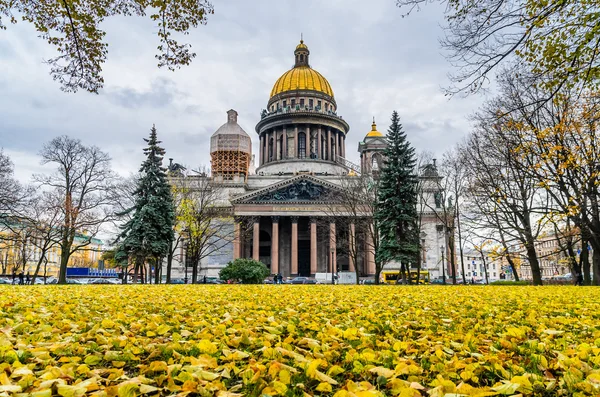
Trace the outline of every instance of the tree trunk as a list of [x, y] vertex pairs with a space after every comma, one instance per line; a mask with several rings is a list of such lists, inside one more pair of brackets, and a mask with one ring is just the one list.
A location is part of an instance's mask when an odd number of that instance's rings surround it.
[[507, 254], [507, 260], [511, 268], [515, 281], [518, 282], [519, 280], [519, 276], [517, 272], [516, 266], [515, 266], [514, 262], [511, 257], [510, 254]]
[[162, 258], [157, 256], [156, 258], [155, 271], [155, 284], [160, 284], [161, 273], [162, 263]]
[[533, 281], [533, 285], [542, 285], [542, 279], [541, 272], [537, 255], [532, 235], [527, 235], [526, 240], [527, 238], [526, 249], [527, 256], [531, 269]]
[[133, 283], [136, 284], [137, 284], [139, 280], [140, 268], [140, 260], [139, 256], [136, 256], [134, 266], [134, 274]]
[[127, 281], [129, 269], [129, 264], [122, 266], [122, 284], [127, 284]]
[[45, 257], [45, 252], [44, 250], [41, 254], [36, 266], [36, 268], [32, 277], [31, 282], [32, 285], [35, 285], [35, 281], [37, 277], [43, 261], [44, 261]]
[[591, 280], [591, 269], [589, 258], [588, 241], [582, 237], [582, 245], [580, 255], [580, 268], [582, 269], [584, 281], [584, 285], [591, 285], [592, 281]]
[[568, 256], [569, 264], [570, 271], [573, 276], [574, 280], [574, 284], [577, 285], [578, 283], [578, 278], [581, 273], [582, 275], [582, 270], [580, 265], [577, 261], [575, 257], [575, 253], [571, 237], [567, 242], [567, 248], [566, 246]]
[[377, 260], [375, 264], [376, 265], [375, 268], [374, 283], [375, 285], [379, 285], [380, 283], [380, 276], [382, 268], [381, 264], [377, 263]]
[[405, 266], [403, 262], [401, 262], [400, 272], [401, 278], [401, 284], [405, 284], [406, 282], [406, 275]]
[[199, 261], [194, 258], [194, 265], [192, 271], [192, 284], [196, 284], [197, 283], [198, 269], [198, 265]]
[[592, 247], [593, 249], [592, 260], [593, 270], [593, 274], [592, 285], [596, 285], [596, 286], [600, 285], [600, 247]]
[[452, 232], [449, 237], [449, 249], [451, 251], [447, 254], [450, 256], [451, 272], [452, 280], [453, 285], [456, 285], [456, 259], [454, 254], [455, 252], [455, 244], [454, 233]]
[[460, 219], [458, 202], [458, 198], [455, 205], [456, 209], [456, 220], [457, 224], [458, 240], [460, 257], [461, 267], [461, 272], [464, 286], [465, 285], [467, 284], [466, 280], [464, 260], [463, 249], [462, 237], [462, 233]]
[[63, 242], [61, 245], [61, 259], [59, 271], [59, 277], [58, 284], [65, 284], [67, 283], [66, 278], [67, 267], [69, 258], [69, 254], [70, 246], [67, 248], [68, 244], [63, 240]]
[[482, 251], [481, 255], [483, 264], [483, 268], [485, 276], [486, 285], [489, 285], [488, 271], [487, 264], [485, 258], [485, 256]]
[[166, 284], [170, 284], [171, 282], [171, 275], [172, 263], [174, 254], [173, 249], [173, 242], [172, 240], [169, 246], [169, 249], [167, 257], [166, 278]]

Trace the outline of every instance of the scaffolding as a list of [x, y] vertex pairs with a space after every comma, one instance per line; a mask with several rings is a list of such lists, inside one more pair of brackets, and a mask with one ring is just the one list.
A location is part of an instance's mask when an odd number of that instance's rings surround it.
[[215, 179], [225, 181], [237, 181], [241, 182], [245, 181], [248, 175], [251, 159], [251, 140], [247, 133], [237, 124], [237, 112], [231, 109], [228, 113], [228, 120], [211, 138], [211, 164], [212, 174]]

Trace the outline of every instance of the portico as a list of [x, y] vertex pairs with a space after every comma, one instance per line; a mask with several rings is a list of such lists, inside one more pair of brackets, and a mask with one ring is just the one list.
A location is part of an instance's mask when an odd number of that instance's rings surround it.
[[[341, 211], [338, 218], [326, 213], [324, 204], [331, 208], [337, 186], [311, 176], [298, 176], [281, 183], [232, 199], [236, 219], [234, 257], [254, 258], [266, 264], [273, 274], [280, 273], [285, 276], [313, 276], [317, 273], [331, 272], [332, 266], [335, 271], [353, 271], [356, 265], [349, 254], [353, 239], [348, 237], [356, 233], [354, 222], [349, 221]], [[363, 260], [365, 273], [367, 272], [366, 256]]]

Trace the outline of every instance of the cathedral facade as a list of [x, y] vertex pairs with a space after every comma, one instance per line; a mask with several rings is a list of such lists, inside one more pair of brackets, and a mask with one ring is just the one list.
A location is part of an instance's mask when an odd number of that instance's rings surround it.
[[[357, 268], [362, 276], [372, 276], [375, 272], [374, 252], [366, 234], [362, 234], [342, 207], [336, 212], [331, 201], [347, 179], [376, 174], [381, 167], [386, 141], [373, 122], [371, 129], [359, 143], [360, 164], [354, 164], [346, 159], [346, 139], [350, 126], [337, 111], [337, 105], [332, 87], [324, 76], [310, 66], [310, 51], [301, 39], [294, 52], [294, 67], [286, 72], [275, 82], [266, 106], [255, 128], [259, 153], [252, 154], [252, 138], [238, 123], [236, 110], [227, 111], [227, 121], [211, 137], [211, 169], [210, 184], [222, 192], [220, 205], [226, 208], [231, 226], [230, 242], [201, 261], [199, 275], [213, 277], [232, 259], [243, 257], [259, 260], [268, 266], [272, 274], [281, 273], [284, 277], [299, 276], [314, 276], [318, 273], [354, 272]], [[424, 221], [422, 237], [424, 242], [423, 269], [439, 269], [443, 265], [439, 260], [444, 239], [437, 220], [423, 207]], [[358, 244], [358, 255], [350, 255], [350, 244]], [[185, 270], [184, 259], [179, 270]], [[372, 214], [360, 214], [368, 218]]]

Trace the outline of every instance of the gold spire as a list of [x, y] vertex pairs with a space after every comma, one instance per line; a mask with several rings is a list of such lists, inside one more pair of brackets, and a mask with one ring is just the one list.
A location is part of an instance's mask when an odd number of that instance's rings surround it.
[[368, 137], [382, 137], [383, 135], [382, 133], [377, 130], [377, 127], [375, 122], [375, 118], [373, 116], [372, 130], [365, 136]]

